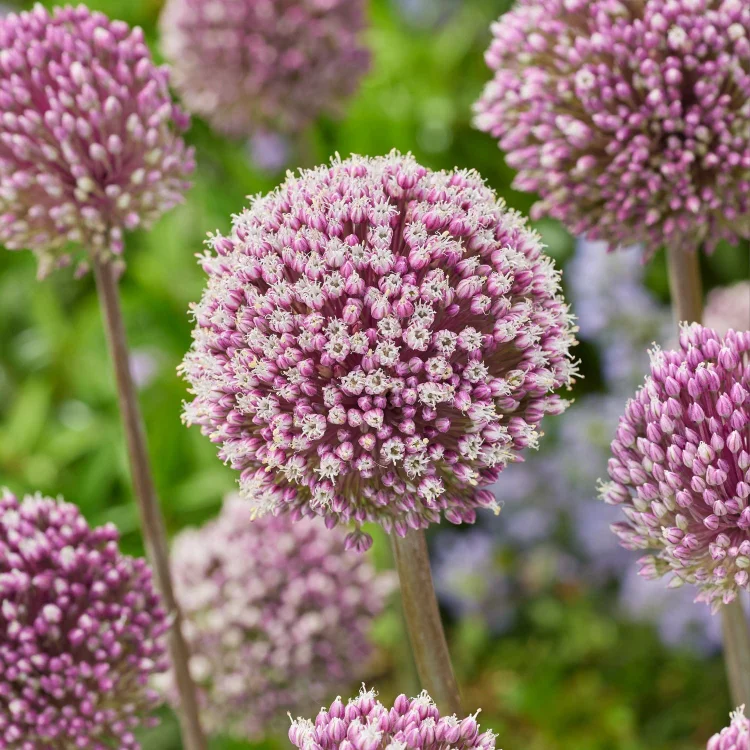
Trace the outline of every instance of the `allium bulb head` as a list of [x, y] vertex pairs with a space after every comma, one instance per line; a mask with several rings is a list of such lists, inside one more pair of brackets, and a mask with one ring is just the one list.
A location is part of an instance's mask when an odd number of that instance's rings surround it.
[[72, 246], [80, 246], [90, 255], [118, 256], [123, 252], [125, 231], [146, 227], [182, 200], [195, 160], [179, 134], [188, 127], [188, 117], [173, 104], [169, 94], [167, 69], [155, 66], [140, 30], [82, 6], [56, 8], [50, 13], [38, 3], [33, 10], [0, 18], [0, 243], [12, 250], [30, 249], [40, 257], [40, 274], [69, 261]]
[[745, 707], [743, 706], [730, 714], [731, 724], [710, 739], [707, 746], [707, 750], [750, 750], [750, 722], [745, 715]]
[[574, 329], [560, 290], [559, 274], [522, 217], [507, 208], [474, 171], [431, 172], [411, 158], [394, 152], [381, 158], [355, 157], [301, 172], [236, 216], [230, 236], [213, 236], [201, 263], [209, 278], [201, 303], [195, 306], [194, 344], [181, 366], [196, 398], [185, 409], [185, 421], [198, 425], [219, 447], [219, 456], [240, 472], [240, 489], [259, 512], [291, 511], [295, 517], [321, 515], [328, 525], [355, 523], [349, 544], [365, 548], [370, 540], [358, 527], [369, 520], [401, 535], [439, 521], [442, 514], [452, 523], [474, 522], [477, 508], [496, 507], [490, 486], [507, 463], [520, 460], [523, 449], [537, 445], [543, 414], [561, 412], [567, 404], [553, 391], [571, 383], [576, 368], [570, 356]]
[[361, 78], [369, 67], [370, 55], [360, 38], [365, 22], [365, 0], [167, 0], [161, 19], [164, 54], [173, 66], [175, 85], [189, 110], [203, 117], [218, 131], [233, 137], [247, 137], [260, 128], [293, 132], [301, 130], [322, 113], [336, 113], [358, 87]]
[[377, 693], [363, 686], [359, 695], [345, 703], [338, 696], [328, 709], [322, 708], [314, 720], [299, 718], [293, 721], [288, 733], [291, 743], [300, 750], [386, 750], [403, 750], [407, 749], [434, 750], [449, 747], [458, 750], [494, 750], [496, 735], [490, 730], [480, 733], [477, 718], [479, 712], [461, 719], [454, 715], [441, 716], [439, 710], [426, 691], [411, 700], [403, 693], [396, 698], [392, 707], [385, 707], [377, 698]]
[[742, 330], [750, 328], [750, 280], [736, 282], [730, 286], [717, 288], [710, 291], [707, 297], [704, 315], [704, 322], [706, 326], [714, 329], [721, 335], [725, 334], [729, 329]]
[[640, 560], [641, 574], [652, 579], [671, 573], [670, 587], [686, 583], [698, 586], [697, 600], [710, 603], [714, 610], [734, 600], [740, 590], [750, 590], [750, 384], [750, 332], [729, 331], [724, 338], [697, 324], [682, 327], [678, 351], [651, 351], [651, 374], [629, 403], [619, 423], [608, 468], [611, 481], [602, 486], [602, 498], [608, 503], [622, 506], [626, 520], [612, 526], [625, 548], [653, 552]]
[[185, 616], [184, 631], [192, 652], [191, 670], [198, 687], [204, 722], [209, 731], [228, 731], [237, 736], [255, 738], [277, 727], [289, 711], [313, 711], [341, 685], [356, 681], [372, 652], [368, 637], [374, 618], [379, 615], [394, 584], [389, 574], [377, 574], [365, 557], [345, 550], [343, 530], [328, 531], [320, 519], [295, 522], [287, 515], [252, 520], [247, 501], [235, 496], [227, 498], [220, 516], [200, 529], [183, 531], [174, 542], [172, 565], [177, 597]]
[[641, 243], [648, 255], [664, 244], [694, 252], [701, 245], [709, 251], [722, 239], [750, 238], [750, 14], [750, 6], [743, 0], [522, 0], [492, 26], [493, 40], [485, 58], [494, 75], [475, 106], [477, 127], [497, 138], [510, 166], [518, 170], [514, 187], [541, 195], [534, 211], [563, 221], [573, 233], [607, 241], [611, 248]]
[[103, 750], [114, 747], [134, 750], [140, 747], [132, 732], [138, 727], [153, 722], [146, 717], [160, 704], [158, 694], [147, 686], [152, 677], [166, 669], [165, 636], [169, 623], [152, 583], [152, 574], [144, 560], [123, 556], [118, 549], [118, 531], [111, 525], [91, 529], [74, 505], [36, 495], [21, 500], [6, 491], [0, 497], [0, 725], [0, 748], [15, 750], [80, 747]]

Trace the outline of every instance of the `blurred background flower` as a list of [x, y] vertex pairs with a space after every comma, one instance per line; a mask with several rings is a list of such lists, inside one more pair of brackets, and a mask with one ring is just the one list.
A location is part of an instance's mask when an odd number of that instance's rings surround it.
[[[565, 268], [563, 282], [582, 329], [577, 352], [585, 378], [577, 384], [569, 411], [541, 425], [546, 434], [538, 452], [526, 452], [526, 462], [508, 467], [494, 491], [505, 507], [497, 518], [488, 513], [476, 529], [437, 526], [430, 541], [439, 587], [446, 572], [443, 600], [451, 647], [468, 706], [483, 706], [482, 723], [498, 732], [505, 746], [539, 750], [696, 750], [726, 721], [729, 704], [723, 666], [712, 644], [713, 619], [691, 624], [686, 635], [664, 635], [674, 622], [666, 608], [640, 608], [626, 598], [633, 563], [615, 541], [589, 478], [604, 476], [613, 419], [642, 379], [651, 341], [667, 345], [663, 323], [669, 319], [666, 273], [661, 256], [642, 266], [636, 250], [586, 256], [601, 269], [593, 279], [576, 261], [587, 252], [554, 221], [535, 222], [556, 262]], [[124, 552], [143, 553], [109, 376], [92, 279], [75, 280], [67, 269], [38, 285], [32, 254], [0, 252], [0, 480], [18, 494], [37, 490], [72, 497], [93, 526], [112, 520], [121, 531]], [[150, 381], [141, 392], [157, 484], [172, 535], [217, 516], [224, 495], [236, 488], [234, 472], [216, 460], [215, 449], [204, 437], [180, 424], [181, 402], [188, 396], [175, 371], [190, 343], [189, 303], [199, 299], [205, 278], [195, 259], [208, 230], [229, 231], [229, 216], [245, 203], [245, 195], [268, 192], [280, 179], [248, 157], [246, 140], [232, 142], [211, 132], [206, 123], [196, 118], [186, 139], [199, 150], [197, 169], [187, 204], [166, 215], [150, 232], [132, 233], [122, 291], [134, 352], [160, 353]], [[365, 41], [374, 54], [371, 68], [341, 119], [320, 118], [310, 129], [310, 163], [324, 162], [333, 152], [383, 154], [395, 146], [432, 168], [477, 168], [511, 206], [527, 213], [535, 197], [510, 189], [512, 175], [493, 139], [471, 127], [471, 106], [489, 77], [482, 57], [491, 39], [489, 24], [509, 6], [507, 0], [460, 0], [447, 22], [432, 27], [408, 21], [395, 0], [370, 0]], [[375, 660], [372, 679], [387, 704], [400, 692], [419, 693], [395, 600], [373, 626]], [[748, 245], [732, 248], [722, 243], [713, 255], [700, 258], [707, 289], [725, 287], [750, 277]], [[150, 47], [157, 51], [160, 0], [89, 0], [90, 5], [143, 28]], [[164, 709], [161, 726], [138, 734], [146, 750], [179, 750], [175, 719]], [[290, 744], [285, 736], [270, 735], [262, 743], [217, 737], [211, 750], [277, 750]], [[600, 296], [593, 309], [603, 310], [618, 333], [609, 337], [600, 323], [591, 330], [580, 306], [588, 289]], [[464, 564], [464, 531], [482, 534], [477, 577]], [[373, 560], [379, 569], [390, 567], [388, 540], [374, 527]], [[660, 582], [640, 581], [645, 594], [664, 593]], [[468, 606], [455, 600], [464, 596], [463, 578], [470, 593]], [[591, 280], [582, 290], [576, 270]], [[282, 169], [299, 166], [294, 155]], [[620, 282], [634, 297], [620, 296]]]
[[247, 137], [259, 128], [270, 127], [292, 133], [300, 131], [322, 113], [341, 112], [345, 100], [354, 93], [369, 66], [370, 54], [361, 37], [365, 22], [365, 0], [166, 0], [160, 24], [164, 53], [174, 70], [175, 85], [190, 111], [208, 120], [217, 130], [234, 137]]
[[229, 495], [218, 518], [197, 529], [186, 529], [175, 538], [172, 558], [175, 592], [185, 618], [184, 631], [192, 652], [191, 671], [198, 687], [205, 725], [209, 732], [257, 739], [286, 727], [286, 713], [310, 712], [332, 693], [350, 686], [366, 675], [373, 650], [368, 639], [375, 618], [383, 611], [386, 595], [396, 587], [393, 576], [376, 573], [365, 556], [345, 550], [342, 530], [328, 530], [320, 519], [295, 522], [287, 515], [253, 520], [248, 500]]

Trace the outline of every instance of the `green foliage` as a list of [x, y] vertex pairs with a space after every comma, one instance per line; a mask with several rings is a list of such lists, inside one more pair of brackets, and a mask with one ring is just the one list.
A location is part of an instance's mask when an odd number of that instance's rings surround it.
[[[650, 628], [613, 620], [605, 593], [553, 590], [525, 603], [518, 624], [506, 637], [492, 635], [483, 621], [472, 617], [452, 625], [452, 646], [468, 707], [483, 706], [482, 723], [498, 732], [503, 747], [530, 750], [682, 750], [701, 746], [722, 723], [728, 707], [720, 661], [665, 649]], [[113, 387], [92, 279], [75, 280], [70, 272], [61, 272], [38, 284], [34, 260], [29, 253], [1, 252], [0, 257], [0, 483], [19, 493], [38, 491], [75, 501], [94, 524], [113, 520], [122, 531], [126, 551], [143, 553]], [[217, 138], [203, 122], [195, 122], [189, 136], [198, 153], [198, 171], [186, 204], [165, 217], [151, 233], [130, 236], [122, 291], [132, 350], [151, 359], [153, 376], [141, 393], [156, 482], [171, 533], [215, 515], [223, 495], [234, 487], [234, 474], [217, 460], [213, 446], [194, 429], [185, 429], [179, 418], [186, 391], [175, 370], [190, 343], [189, 303], [199, 298], [204, 278], [195, 261], [207, 231], [228, 228], [231, 214], [240, 210], [247, 195], [270, 190], [282, 176], [262, 174], [250, 162], [246, 145]], [[399, 14], [397, 0], [373, 0], [368, 40], [375, 53], [373, 68], [342, 121], [321, 121], [298, 148], [297, 165], [322, 161], [334, 152], [383, 153], [396, 146], [432, 167], [475, 167], [512, 206], [527, 212], [532, 199], [509, 189], [512, 176], [494, 142], [470, 127], [471, 105], [488, 76], [481, 57], [489, 39], [489, 23], [510, 4], [504, 0], [465, 0], [441, 27], [424, 29], [408, 25]], [[396, 602], [374, 630], [381, 654], [372, 667], [371, 681], [386, 698], [417, 689]], [[89, 0], [89, 5], [144, 28], [158, 55], [157, 22], [160, 0]], [[704, 263], [710, 285], [747, 277], [747, 248], [723, 248]], [[176, 750], [180, 741], [174, 717], [165, 710], [163, 724], [143, 737], [146, 750]], [[568, 258], [574, 243], [559, 225], [545, 221], [538, 226], [558, 262]], [[289, 746], [283, 737], [255, 745], [216, 738], [215, 750], [274, 749]], [[588, 391], [598, 388], [596, 351], [581, 347]], [[657, 257], [649, 268], [649, 284], [664, 297], [667, 293], [663, 258]], [[386, 539], [377, 533], [375, 554], [381, 568], [390, 564]]]

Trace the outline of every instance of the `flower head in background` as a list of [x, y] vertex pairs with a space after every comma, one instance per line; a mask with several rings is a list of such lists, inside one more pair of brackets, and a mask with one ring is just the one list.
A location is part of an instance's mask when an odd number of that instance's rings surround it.
[[170, 100], [167, 69], [155, 67], [141, 30], [90, 11], [84, 6], [56, 8], [51, 14], [39, 4], [32, 11], [8, 15], [0, 21], [0, 241], [11, 250], [31, 249], [40, 257], [40, 274], [70, 260], [70, 246], [81, 246], [90, 254], [119, 255], [123, 252], [125, 231], [148, 226], [183, 199], [194, 158], [179, 134], [188, 127], [188, 119]]
[[697, 324], [681, 328], [679, 351], [652, 350], [651, 374], [644, 385], [628, 403], [612, 445], [609, 472], [612, 481], [602, 486], [602, 498], [609, 503], [621, 506], [627, 519], [612, 526], [626, 548], [655, 552], [641, 560], [641, 574], [651, 579], [673, 572], [670, 585], [695, 584], [699, 589], [698, 600], [709, 602], [714, 610], [735, 599], [739, 590], [750, 590], [750, 436], [750, 365], [746, 364], [750, 345], [750, 332], [728, 332], [724, 338]]
[[731, 724], [713, 737], [708, 741], [707, 750], [750, 750], [750, 722], [746, 716], [744, 711], [745, 707], [743, 706], [730, 714]]
[[750, 281], [740, 281], [726, 287], [716, 288], [710, 291], [707, 298], [704, 319], [705, 325], [717, 331], [720, 335], [724, 335], [729, 329], [740, 330], [750, 329]]
[[192, 650], [191, 670], [198, 686], [205, 724], [209, 731], [228, 731], [240, 737], [259, 737], [289, 710], [312, 711], [342, 684], [354, 681], [372, 652], [367, 637], [374, 618], [383, 610], [385, 597], [393, 585], [390, 575], [377, 574], [365, 557], [344, 550], [344, 532], [327, 530], [320, 519], [294, 523], [289, 516], [268, 516], [252, 521], [247, 501], [231, 495], [226, 501], [218, 519], [197, 530], [185, 530], [175, 539], [172, 562], [177, 597], [185, 617], [184, 631]]
[[[453, 523], [474, 522], [477, 507], [496, 506], [485, 486], [495, 481], [501, 470], [539, 440], [537, 428], [545, 413], [560, 413], [566, 405], [553, 391], [570, 384], [576, 370], [570, 354], [574, 331], [553, 262], [543, 254], [541, 240], [471, 171], [433, 172], [394, 152], [376, 159], [356, 156], [295, 175], [235, 217], [231, 236], [214, 236], [202, 263], [210, 281], [195, 309], [194, 345], [181, 366], [195, 396], [184, 412], [187, 423], [198, 424], [220, 448], [220, 456], [241, 472], [240, 487], [258, 512], [290, 510], [296, 515], [324, 515], [327, 524], [356, 523], [348, 543], [365, 548], [369, 539], [358, 527], [369, 520], [401, 535], [439, 521], [441, 513]], [[256, 487], [270, 483], [273, 490], [258, 494]]]
[[721, 238], [733, 241], [750, 235], [750, 6], [742, 0], [520, 0], [515, 9], [501, 17], [492, 27], [494, 38], [485, 58], [494, 75], [476, 106], [476, 126], [498, 138], [510, 166], [519, 170], [514, 187], [541, 195], [535, 215], [548, 215], [563, 221], [573, 233], [604, 240], [612, 247], [641, 243], [649, 255], [665, 243], [694, 251], [701, 243], [710, 251]]
[[175, 83], [187, 107], [224, 134], [237, 137], [247, 136], [260, 127], [292, 132], [301, 130], [321, 113], [335, 111], [355, 92], [363, 75], [369, 67], [370, 55], [360, 38], [365, 22], [365, 0], [167, 0], [161, 20], [164, 53], [173, 66]]
[[164, 635], [169, 624], [152, 584], [152, 574], [144, 560], [123, 556], [118, 549], [118, 531], [111, 525], [91, 529], [74, 505], [35, 495], [20, 500], [6, 491], [0, 498], [0, 745], [4, 748], [83, 747], [102, 749], [106, 747], [139, 748], [133, 732], [159, 703], [158, 695], [147, 687], [149, 679], [166, 668]]
[[377, 700], [377, 694], [372, 690], [368, 691], [363, 687], [359, 695], [344, 704], [339, 696], [328, 709], [321, 709], [314, 721], [298, 717], [289, 729], [289, 740], [300, 750], [352, 748], [356, 750], [397, 750], [401, 748], [419, 748], [423, 750], [439, 750], [448, 746], [459, 750], [494, 750], [496, 736], [489, 730], [480, 734], [476, 714], [460, 719], [453, 715], [441, 717], [438, 709], [426, 691], [412, 699], [400, 694], [390, 709]]

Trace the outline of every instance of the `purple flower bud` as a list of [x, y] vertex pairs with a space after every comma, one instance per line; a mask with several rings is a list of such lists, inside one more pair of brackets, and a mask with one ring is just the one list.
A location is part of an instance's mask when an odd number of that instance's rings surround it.
[[750, 722], [745, 715], [743, 706], [730, 714], [731, 723], [719, 733], [713, 736], [709, 741], [707, 745], [707, 750], [750, 750]]
[[95, 255], [118, 256], [123, 252], [125, 230], [148, 226], [182, 200], [195, 159], [180, 135], [189, 125], [188, 117], [171, 102], [167, 69], [155, 65], [140, 31], [79, 5], [56, 8], [51, 14], [38, 3], [33, 10], [0, 18], [0, 47], [3, 51], [0, 74], [0, 102], [0, 242], [11, 250], [32, 249], [40, 258], [40, 275], [68, 262], [67, 247], [72, 243]]
[[[625, 546], [654, 551], [659, 562], [659, 576], [671, 571], [679, 580], [700, 586], [700, 599], [712, 605], [735, 597], [739, 588], [748, 588], [748, 576], [743, 576], [744, 557], [730, 551], [750, 542], [750, 512], [745, 501], [750, 494], [750, 484], [744, 476], [750, 447], [747, 430], [735, 427], [734, 397], [750, 387], [750, 370], [741, 364], [750, 349], [750, 337], [731, 330], [722, 338], [714, 331], [695, 324], [681, 329], [679, 351], [652, 351], [652, 373], [628, 407], [619, 424], [618, 435], [635, 436], [627, 445], [620, 440], [609, 463], [610, 482], [603, 487], [602, 499], [611, 503], [614, 496], [624, 498], [621, 502], [627, 521], [616, 528]], [[701, 384], [696, 397], [689, 389], [674, 396], [674, 381], [687, 371], [691, 383]], [[663, 431], [664, 410], [672, 405], [671, 431]], [[651, 499], [651, 513], [643, 513], [642, 497]], [[640, 491], [644, 481], [651, 489], [646, 493]], [[657, 485], [659, 495], [651, 497]], [[701, 405], [692, 401], [700, 397]]]
[[[411, 700], [401, 694], [389, 709], [379, 702], [374, 691], [368, 691], [363, 687], [359, 695], [349, 700], [343, 718], [333, 719], [327, 726], [327, 736], [341, 750], [371, 750], [406, 747], [416, 750], [440, 750], [446, 747], [454, 747], [460, 750], [495, 750], [495, 736], [493, 732], [487, 731], [479, 735], [475, 716], [460, 721], [454, 716], [441, 717], [436, 706], [425, 691]], [[323, 708], [314, 722], [300, 717], [293, 722], [288, 735], [293, 745], [302, 750], [309, 750], [316, 737], [316, 727], [327, 724], [329, 714]], [[334, 721], [336, 736], [344, 735], [347, 739], [340, 741], [333, 738]]]
[[118, 549], [119, 534], [112, 524], [91, 529], [74, 505], [36, 495], [19, 500], [7, 491], [0, 496], [0, 644], [3, 665], [0, 680], [0, 747], [49, 747], [53, 740], [68, 737], [81, 747], [108, 746], [139, 748], [130, 730], [151, 722], [149, 716], [161, 701], [147, 686], [149, 680], [166, 669], [165, 634], [170, 625], [153, 586], [151, 572], [144, 560], [123, 556]]
[[[184, 613], [185, 630], [193, 655], [191, 668], [199, 690], [205, 725], [209, 731], [227, 731], [239, 737], [258, 737], [277, 726], [273, 723], [287, 711], [302, 712], [316, 708], [343, 681], [353, 680], [371, 652], [367, 634], [374, 619], [383, 609], [385, 597], [394, 586], [390, 575], [376, 574], [365, 556], [345, 552], [345, 533], [339, 529], [328, 531], [320, 519], [295, 521], [287, 515], [252, 520], [251, 504], [241, 497], [229, 496], [218, 518], [199, 529], [183, 531], [174, 541], [172, 560], [176, 595]], [[337, 743], [345, 738], [344, 705], [338, 698], [329, 709], [330, 722], [324, 735]], [[178, 696], [171, 683], [166, 692], [173, 702]]]
[[[492, 25], [493, 40], [484, 57], [494, 76], [475, 106], [475, 126], [497, 138], [510, 166], [518, 170], [515, 188], [541, 194], [532, 216], [548, 215], [565, 223], [573, 233], [604, 240], [613, 248], [641, 244], [649, 255], [665, 244], [695, 252], [703, 244], [710, 252], [722, 238], [731, 242], [750, 236], [745, 218], [750, 210], [747, 170], [750, 163], [750, 116], [745, 103], [750, 97], [750, 77], [735, 75], [738, 64], [745, 71], [750, 64], [750, 15], [732, 1], [654, 0], [636, 3], [616, 3], [606, 0], [525, 0]], [[729, 85], [738, 96], [722, 95]]]

